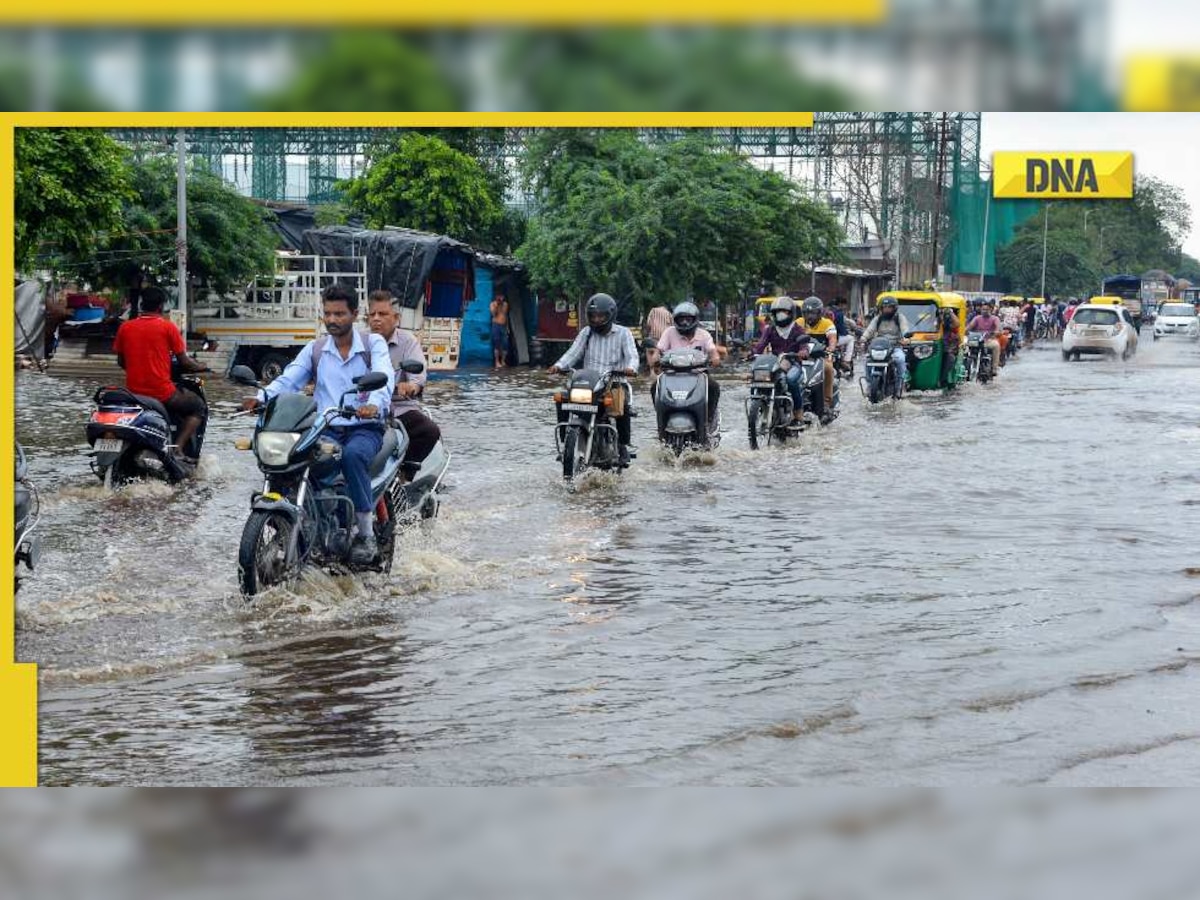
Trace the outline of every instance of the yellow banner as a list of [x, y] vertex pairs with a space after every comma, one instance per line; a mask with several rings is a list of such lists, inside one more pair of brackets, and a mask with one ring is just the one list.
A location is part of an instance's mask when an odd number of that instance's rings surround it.
[[604, 3], [549, 3], [544, 0], [459, 0], [451, 5], [391, 0], [362, 0], [354, 4], [334, 4], [312, 0], [261, 0], [255, 3], [221, 0], [197, 4], [122, 1], [100, 4], [79, 0], [62, 0], [40, 4], [6, 3], [0, 11], [0, 23], [34, 25], [123, 24], [152, 25], [234, 24], [283, 25], [348, 25], [383, 22], [413, 26], [511, 24], [542, 24], [546, 25], [762, 23], [869, 24], [883, 21], [888, 0], [761, 0], [752, 4], [722, 0], [663, 0], [652, 4], [637, 0], [610, 0]]
[[1167, 111], [1200, 111], [1200, 55], [1184, 56], [1166, 56], [1157, 54], [1132, 56], [1125, 65], [1121, 99], [1122, 108], [1128, 111], [1162, 112]]
[[1133, 153], [1118, 151], [1078, 152], [1020, 152], [1005, 151], [993, 153], [993, 197], [998, 198], [1071, 199], [1118, 199], [1133, 197]]

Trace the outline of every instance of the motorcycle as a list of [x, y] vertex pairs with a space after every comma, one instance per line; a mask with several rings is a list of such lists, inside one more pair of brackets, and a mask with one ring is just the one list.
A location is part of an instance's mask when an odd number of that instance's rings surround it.
[[[238, 554], [238, 582], [244, 596], [251, 597], [269, 587], [293, 581], [307, 564], [343, 571], [369, 570], [387, 572], [391, 569], [397, 525], [419, 495], [430, 499], [445, 468], [439, 459], [429, 466], [429, 475], [406, 484], [401, 478], [408, 437], [402, 428], [387, 427], [381, 448], [369, 466], [375, 515], [374, 530], [379, 553], [376, 559], [362, 567], [349, 562], [355, 511], [340, 470], [342, 445], [321, 435], [335, 417], [355, 417], [356, 411], [346, 405], [346, 398], [386, 386], [387, 376], [376, 371], [354, 378], [355, 389], [344, 394], [338, 407], [319, 414], [315, 400], [306, 394], [280, 394], [261, 406], [253, 438], [238, 447], [253, 450], [266, 482], [251, 498], [251, 511], [243, 529]], [[230, 379], [241, 385], [260, 386], [250, 367], [238, 365], [231, 370]], [[402, 364], [403, 371], [415, 374], [423, 370], [423, 363], [411, 361]], [[423, 517], [436, 513], [436, 499], [431, 510], [417, 507]], [[439, 453], [435, 449], [426, 463]]]
[[562, 463], [563, 476], [568, 482], [588, 468], [619, 471], [624, 467], [620, 461], [618, 432], [613, 419], [627, 401], [624, 383], [616, 380], [624, 375], [621, 371], [601, 372], [585, 369], [569, 373], [567, 390], [556, 392], [553, 397], [559, 421], [555, 429], [556, 452]]
[[709, 419], [709, 387], [707, 375], [708, 363], [707, 355], [702, 351], [691, 349], [679, 349], [666, 352], [659, 362], [662, 372], [655, 385], [653, 397], [659, 439], [678, 456], [688, 447], [705, 450], [715, 449], [720, 443], [720, 409]]
[[1006, 363], [1017, 358], [1021, 346], [1020, 341], [1021, 335], [1019, 330], [1005, 325], [1004, 330], [1008, 337], [1006, 342], [1003, 347], [1002, 358], [1002, 362]]
[[893, 356], [893, 352], [898, 343], [894, 337], [882, 336], [873, 338], [868, 346], [865, 363], [867, 373], [859, 380], [860, 388], [871, 404], [878, 403], [886, 397], [901, 398], [904, 392], [904, 384], [897, 371]]
[[995, 375], [992, 355], [986, 344], [987, 335], [982, 332], [969, 332], [966, 366], [967, 364], [967, 380], [976, 380], [982, 384], [988, 383]]
[[19, 566], [23, 562], [31, 573], [34, 569], [40, 556], [40, 537], [34, 533], [39, 517], [40, 504], [36, 489], [28, 478], [26, 457], [23, 448], [17, 443], [16, 448], [14, 493], [15, 497], [15, 559], [14, 563], [15, 585], [14, 590], [18, 590], [21, 582]]
[[[779, 355], [765, 354], [755, 359], [752, 365], [750, 377], [750, 396], [746, 402], [749, 446], [758, 450], [764, 439], [767, 446], [774, 440], [781, 443], [797, 436], [815, 422], [812, 399], [815, 391], [823, 391], [824, 367], [821, 361], [825, 351], [815, 346], [809, 359], [802, 361], [797, 354], [787, 353]], [[795, 407], [786, 381], [787, 371], [783, 366], [785, 359], [791, 365], [801, 365], [802, 403], [803, 420], [796, 421], [794, 417]], [[835, 408], [838, 400], [838, 390], [835, 382]]]
[[[196, 466], [170, 452], [180, 427], [172, 419], [163, 403], [154, 398], [134, 394], [124, 387], [106, 386], [98, 389], [92, 397], [96, 407], [85, 427], [86, 438], [91, 448], [91, 468], [107, 489], [113, 489], [124, 483], [141, 478], [156, 478], [175, 484], [191, 476]], [[201, 424], [182, 452], [195, 461], [200, 458], [209, 415], [202, 380], [192, 375], [179, 375], [175, 380], [176, 387], [195, 393], [205, 405]]]

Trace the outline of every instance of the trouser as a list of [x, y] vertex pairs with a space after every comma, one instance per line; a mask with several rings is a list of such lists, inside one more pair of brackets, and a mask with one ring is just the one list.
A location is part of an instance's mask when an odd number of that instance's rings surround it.
[[417, 409], [411, 409], [404, 412], [398, 417], [408, 435], [410, 443], [406, 459], [415, 462], [420, 462], [427, 458], [441, 436], [440, 428], [429, 416]]
[[[803, 406], [803, 394], [804, 388], [801, 383], [804, 368], [798, 363], [793, 363], [787, 373], [786, 378], [788, 386], [793, 402], [795, 411], [799, 412]], [[823, 415], [828, 406], [823, 392], [813, 392], [813, 412], [819, 416]]]
[[370, 513], [374, 507], [371, 489], [370, 464], [383, 445], [383, 427], [373, 424], [356, 426], [341, 426], [328, 429], [322, 434], [337, 441], [343, 448], [341, 469], [346, 481], [347, 491], [357, 513]]
[[941, 370], [941, 384], [948, 385], [957, 362], [957, 352], [948, 348], [943, 351]]
[[195, 392], [181, 388], [177, 388], [171, 397], [164, 401], [164, 405], [173, 420], [178, 423], [191, 416], [203, 417], [207, 411], [204, 402]]
[[842, 351], [844, 363], [849, 364], [852, 362], [854, 354], [855, 338], [851, 333], [838, 337], [838, 344]]
[[997, 371], [999, 367], [1000, 363], [1001, 346], [999, 340], [993, 338], [985, 340], [985, 347], [990, 350], [992, 356], [993, 366], [993, 371]]
[[1000, 349], [1000, 356], [1002, 356], [1006, 353], [1009, 340], [1009, 336], [1006, 332], [1001, 332], [997, 335], [996, 340]]
[[902, 383], [907, 379], [907, 355], [905, 349], [901, 347], [895, 347], [892, 352], [892, 359], [897, 372], [897, 378]]
[[831, 409], [833, 404], [834, 374], [834, 367], [831, 348], [830, 352], [824, 359], [824, 383], [823, 387], [824, 403], [826, 409]]

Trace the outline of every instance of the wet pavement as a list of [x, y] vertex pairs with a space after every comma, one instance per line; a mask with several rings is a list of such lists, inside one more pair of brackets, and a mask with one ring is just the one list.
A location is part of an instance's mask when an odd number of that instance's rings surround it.
[[20, 373], [16, 429], [43, 497], [43, 560], [17, 598], [18, 659], [41, 664], [40, 773], [42, 784], [817, 784], [1200, 784], [1200, 553], [1200, 475], [1194, 401], [1200, 388], [1200, 346], [1149, 340], [1132, 362], [1063, 362], [1055, 346], [1026, 351], [994, 384], [870, 407], [846, 384], [841, 419], [785, 448], [747, 449], [741, 377], [723, 380], [724, 442], [718, 451], [674, 461], [653, 450], [645, 380], [637, 385], [639, 457], [625, 476], [587, 476], [573, 491], [563, 484], [553, 451], [551, 392], [558, 380], [526, 370], [437, 379], [426, 396], [455, 456], [440, 519], [400, 538], [392, 575], [334, 579], [320, 574], [247, 605], [236, 592], [236, 550], [250, 495], [261, 483], [252, 456], [232, 448], [253, 423], [230, 419], [236, 388], [209, 384], [216, 411], [198, 480], [179, 489], [141, 484], [107, 497], [88, 470], [82, 428], [96, 382]]

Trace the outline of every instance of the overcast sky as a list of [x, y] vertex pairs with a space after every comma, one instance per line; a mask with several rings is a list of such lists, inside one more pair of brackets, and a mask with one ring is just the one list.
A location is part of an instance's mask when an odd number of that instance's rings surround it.
[[[1135, 173], [1150, 174], [1181, 188], [1192, 207], [1193, 229], [1183, 244], [1185, 252], [1200, 259], [1200, 166], [1196, 162], [1200, 144], [1200, 114], [1196, 113], [983, 113], [981, 129], [981, 157], [989, 166], [992, 152], [999, 150], [1067, 151], [1121, 150], [1134, 152]], [[1158, 1], [1155, 6], [1182, 5]]]

